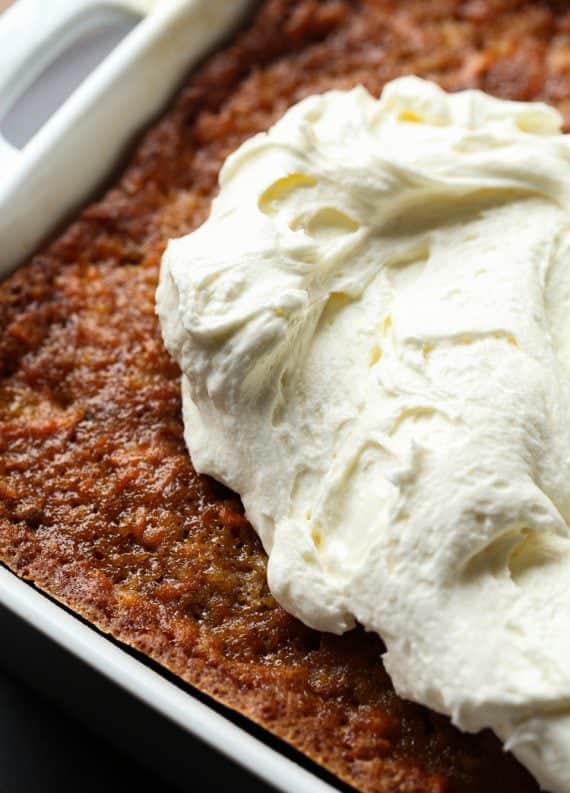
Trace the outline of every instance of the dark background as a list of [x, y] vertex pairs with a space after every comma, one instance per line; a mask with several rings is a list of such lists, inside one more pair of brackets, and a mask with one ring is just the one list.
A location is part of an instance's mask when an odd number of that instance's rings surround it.
[[[267, 785], [152, 709], [41, 633], [0, 604], [0, 793], [163, 793], [242, 790], [252, 793], [271, 793]], [[211, 701], [177, 681], [181, 688], [211, 707]], [[233, 715], [218, 706], [226, 718]]]
[[[95, 734], [40, 693], [0, 667], [0, 793], [123, 793], [133, 791], [140, 793], [199, 793], [203, 791], [228, 791], [236, 788], [246, 790], [250, 793], [270, 793], [270, 789], [252, 777], [245, 777], [239, 769], [220, 755], [213, 756], [200, 742], [187, 735], [184, 747], [186, 762], [196, 766], [183, 785], [173, 786], [151, 771], [142, 767], [130, 756], [121, 752], [110, 743]], [[163, 748], [157, 739], [157, 752], [162, 752]], [[0, 640], [3, 645], [7, 638], [5, 634]]]
[[[149, 772], [137, 766], [134, 762], [94, 735], [24, 684], [0, 670], [0, 793], [91, 793], [111, 793], [134, 790], [138, 793], [173, 793], [174, 789]], [[207, 789], [201, 785], [192, 788], [197, 791]]]

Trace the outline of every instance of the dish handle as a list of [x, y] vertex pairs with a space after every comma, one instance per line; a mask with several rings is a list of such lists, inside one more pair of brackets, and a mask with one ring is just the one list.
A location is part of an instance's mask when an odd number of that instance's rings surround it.
[[78, 38], [93, 26], [93, 16], [98, 12], [107, 15], [115, 9], [143, 16], [142, 9], [135, 0], [50, 0], [48, 11], [45, 0], [17, 0], [0, 18], [0, 166], [5, 174], [7, 169], [16, 167], [21, 151], [8, 140], [3, 132], [3, 122], [16, 102], [54, 60], [63, 53]]

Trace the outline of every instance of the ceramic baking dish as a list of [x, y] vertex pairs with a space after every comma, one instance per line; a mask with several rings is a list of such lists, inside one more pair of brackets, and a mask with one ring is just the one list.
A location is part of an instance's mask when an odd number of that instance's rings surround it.
[[[251, 4], [244, 0], [167, 0], [153, 3], [143, 0], [50, 0], [47, 14], [45, 0], [20, 0], [0, 18], [0, 164], [4, 175], [0, 183], [0, 275], [4, 275], [28, 257], [46, 235], [85, 200], [107, 175], [134, 134], [160, 111], [185, 72], [232, 29]], [[204, 744], [202, 773], [211, 773], [214, 788], [217, 751], [276, 789], [298, 793], [331, 793], [335, 788], [290, 757], [286, 749], [256, 727], [226, 712], [137, 654], [111, 640], [0, 565], [0, 627], [2, 662], [86, 718], [91, 724], [183, 787], [192, 788], [185, 747], [195, 737]], [[41, 73], [72, 41], [118, 12], [135, 14], [132, 30], [21, 150], [3, 138], [4, 122], [14, 105]], [[251, 792], [259, 783], [235, 767], [236, 783], [247, 779]]]

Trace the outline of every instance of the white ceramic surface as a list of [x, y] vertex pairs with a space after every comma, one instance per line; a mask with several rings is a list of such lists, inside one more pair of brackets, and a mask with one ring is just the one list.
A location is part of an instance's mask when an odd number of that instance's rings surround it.
[[[251, 4], [250, 0], [162, 0], [88, 77], [22, 150], [18, 150], [0, 135], [0, 165], [3, 175], [0, 184], [0, 276], [8, 272], [32, 253], [39, 243], [55, 226], [88, 197], [113, 166], [137, 131], [160, 111], [184, 73], [230, 31]], [[137, 6], [133, 0], [49, 0], [49, 10], [45, 0], [19, 0], [0, 19], [0, 127], [11, 106], [56, 55], [67, 47], [80, 26], [88, 26], [98, 13], [113, 6], [131, 11]]]

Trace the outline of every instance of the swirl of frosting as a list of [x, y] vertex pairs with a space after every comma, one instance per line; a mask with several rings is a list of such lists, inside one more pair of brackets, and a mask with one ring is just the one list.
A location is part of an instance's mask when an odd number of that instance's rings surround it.
[[310, 97], [289, 110], [271, 130], [246, 142], [226, 161], [209, 220], [194, 233], [170, 243], [163, 259], [157, 302], [165, 343], [182, 368], [185, 436], [195, 467], [221, 480], [241, 495], [247, 514], [267, 550], [269, 587], [282, 606], [312, 627], [340, 633], [359, 623], [380, 634], [386, 645], [385, 664], [398, 693], [448, 715], [468, 732], [490, 726], [546, 789], [560, 793], [570, 792], [570, 158], [570, 143], [556, 111], [544, 105], [507, 102], [473, 91], [450, 95], [428, 82], [408, 76], [388, 84], [378, 101], [362, 88]]

